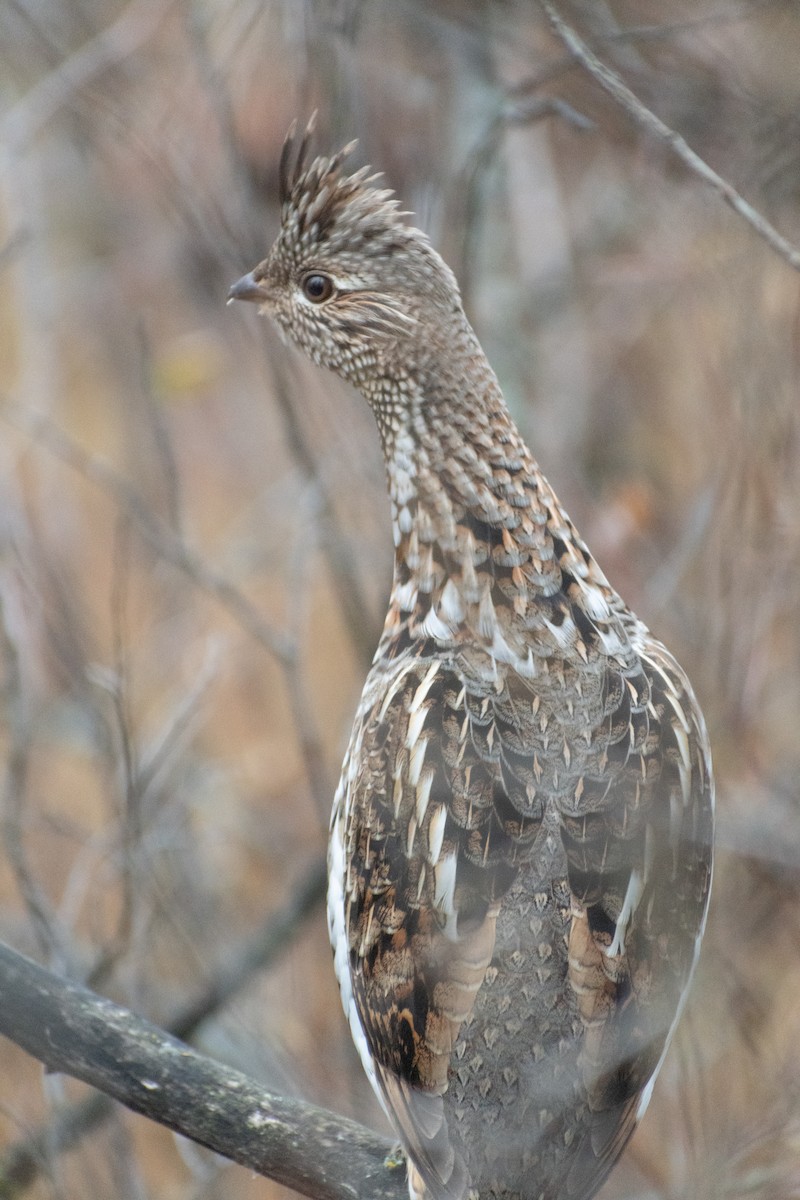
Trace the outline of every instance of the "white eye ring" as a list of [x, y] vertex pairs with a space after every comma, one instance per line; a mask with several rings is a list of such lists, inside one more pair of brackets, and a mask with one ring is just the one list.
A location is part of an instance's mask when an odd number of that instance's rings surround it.
[[323, 304], [334, 295], [335, 289], [333, 281], [329, 275], [319, 271], [313, 271], [305, 275], [301, 282], [301, 289], [304, 297], [314, 304]]

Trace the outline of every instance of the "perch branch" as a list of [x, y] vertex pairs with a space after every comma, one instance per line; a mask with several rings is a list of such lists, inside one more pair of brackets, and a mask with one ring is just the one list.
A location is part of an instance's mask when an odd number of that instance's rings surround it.
[[52, 1070], [66, 1073], [106, 1093], [129, 1108], [254, 1171], [319, 1200], [403, 1200], [406, 1195], [405, 1172], [387, 1168], [388, 1142], [360, 1125], [309, 1104], [272, 1095], [248, 1077], [206, 1057], [122, 1007], [48, 971], [0, 943], [0, 1032]]
[[[296, 886], [284, 907], [269, 917], [229, 960], [219, 966], [198, 995], [177, 1009], [167, 1023], [167, 1031], [175, 1037], [191, 1041], [204, 1022], [217, 1013], [260, 971], [271, 965], [292, 942], [304, 921], [317, 910], [325, 895], [326, 869], [324, 860], [319, 860], [311, 866]], [[40, 1127], [6, 1149], [0, 1159], [0, 1200], [11, 1200], [24, 1192], [36, 1180], [42, 1169], [54, 1156], [75, 1146], [85, 1136], [111, 1116], [114, 1106], [109, 1096], [99, 1092], [94, 1092], [78, 1101], [68, 1104]]]

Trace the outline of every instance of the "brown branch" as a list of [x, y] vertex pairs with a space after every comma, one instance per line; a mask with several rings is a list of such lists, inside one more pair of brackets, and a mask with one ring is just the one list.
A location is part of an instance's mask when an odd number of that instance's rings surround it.
[[537, 0], [559, 39], [578, 63], [612, 98], [642, 130], [673, 152], [691, 172], [705, 182], [744, 220], [751, 226], [790, 267], [800, 271], [800, 251], [786, 239], [755, 209], [751, 206], [729, 182], [718, 174], [692, 149], [681, 135], [668, 126], [640, 101], [615, 72], [602, 63], [572, 27], [563, 20], [550, 0]]
[[202, 1055], [126, 1009], [48, 971], [0, 943], [0, 1032], [50, 1068], [87, 1082], [131, 1109], [234, 1161], [317, 1200], [406, 1200], [405, 1172], [386, 1167], [388, 1142], [360, 1125], [309, 1104], [272, 1095], [248, 1077]]

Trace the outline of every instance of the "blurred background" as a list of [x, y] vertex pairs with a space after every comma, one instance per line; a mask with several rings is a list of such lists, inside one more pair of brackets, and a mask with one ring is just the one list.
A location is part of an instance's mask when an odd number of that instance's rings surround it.
[[[278, 228], [277, 161], [289, 121], [318, 109], [320, 150], [360, 137], [354, 161], [379, 167], [458, 273], [467, 307], [531, 446], [612, 582], [687, 667], [708, 717], [719, 781], [719, 861], [705, 949], [690, 1003], [646, 1118], [602, 1200], [781, 1200], [800, 1196], [800, 620], [800, 277], [676, 160], [645, 139], [568, 57], [529, 0], [4, 0], [0, 15], [0, 647], [3, 758], [0, 938], [163, 1024], [269, 1085], [385, 1128], [356, 1060], [340, 1010], [324, 924], [319, 867], [339, 764], [390, 586], [391, 542], [378, 440], [362, 398], [288, 351], [251, 306], [224, 307], [227, 287], [262, 257]], [[798, 246], [800, 242], [800, 9], [793, 0], [564, 0], [559, 10], [647, 103]], [[0, 1196], [137, 1200], [283, 1200], [291, 1194], [55, 1077], [6, 1041], [0, 1042]]]

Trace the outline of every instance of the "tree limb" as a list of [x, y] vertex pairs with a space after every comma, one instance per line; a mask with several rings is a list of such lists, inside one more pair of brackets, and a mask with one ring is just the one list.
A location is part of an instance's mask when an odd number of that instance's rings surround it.
[[640, 101], [615, 72], [602, 63], [572, 27], [563, 20], [550, 0], [539, 0], [540, 5], [559, 39], [582, 68], [599, 84], [639, 127], [674, 153], [690, 171], [704, 181], [778, 253], [789, 266], [800, 272], [800, 251], [787, 240], [724, 179], [713, 170], [688, 144], [682, 136], [668, 126]]
[[[326, 861], [322, 859], [312, 865], [294, 888], [285, 905], [276, 913], [271, 914], [263, 924], [229, 959], [218, 966], [200, 993], [178, 1008], [166, 1023], [167, 1033], [186, 1041], [191, 1041], [205, 1021], [220, 1011], [252, 978], [255, 973], [268, 967], [292, 941], [307, 918], [315, 911], [324, 898], [326, 881]], [[40, 1174], [43, 1165], [56, 1155], [73, 1147], [86, 1135], [109, 1118], [115, 1109], [109, 1095], [94, 1092], [80, 1100], [65, 1105], [39, 1127], [17, 1142], [5, 1148], [0, 1161], [0, 1200], [11, 1200], [26, 1190]]]
[[388, 1142], [360, 1125], [302, 1101], [275, 1096], [244, 1075], [202, 1055], [126, 1009], [66, 979], [61, 978], [0, 943], [0, 1032], [53, 1070], [64, 1072], [93, 1086], [132, 1109], [246, 1167], [318, 1200], [405, 1200], [405, 1172], [386, 1167]]

